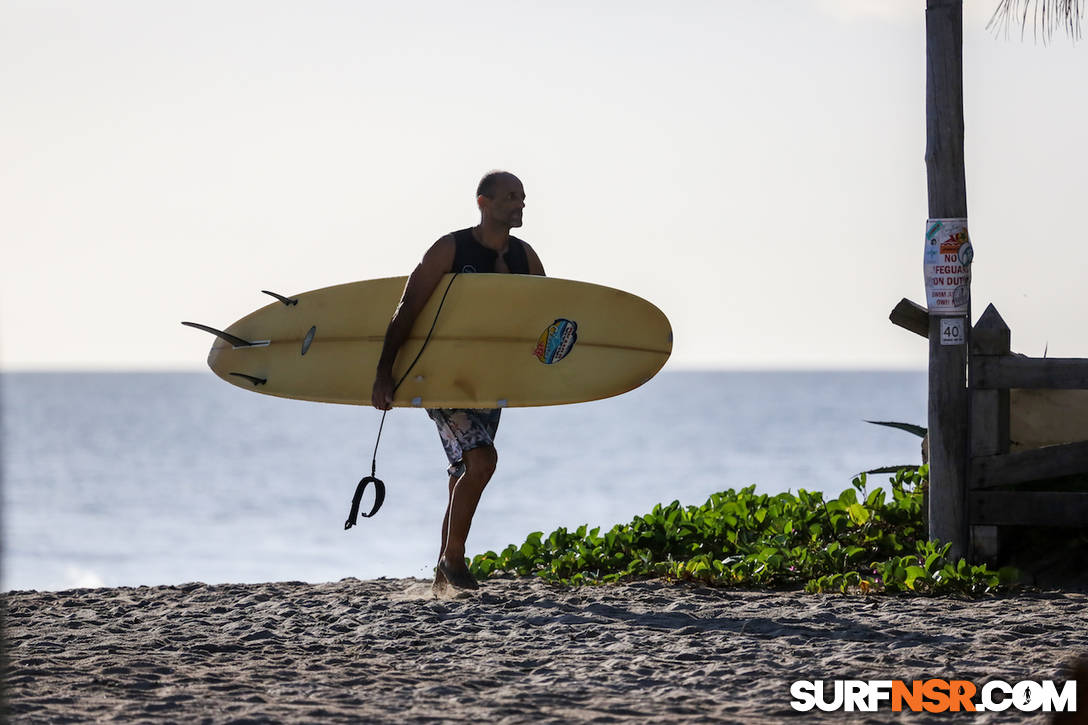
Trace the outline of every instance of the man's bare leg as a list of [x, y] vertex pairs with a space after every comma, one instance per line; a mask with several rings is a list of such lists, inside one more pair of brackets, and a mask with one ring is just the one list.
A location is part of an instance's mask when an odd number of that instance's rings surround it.
[[[448, 500], [443, 522], [440, 543], [440, 550], [438, 559], [440, 564], [448, 532], [450, 510], [452, 503], [454, 491], [459, 477], [450, 475], [448, 486]], [[432, 587], [433, 592], [437, 595], [441, 595], [445, 590], [448, 583], [445, 576], [436, 564], [434, 581]]]
[[462, 588], [475, 588], [475, 583], [464, 564], [465, 544], [471, 525], [472, 519], [483, 491], [493, 475], [497, 462], [497, 452], [493, 446], [484, 446], [464, 452], [463, 461], [466, 470], [455, 482], [451, 480], [451, 487], [447, 510], [443, 525], [443, 545], [439, 560], [436, 584], [440, 575], [455, 586]]

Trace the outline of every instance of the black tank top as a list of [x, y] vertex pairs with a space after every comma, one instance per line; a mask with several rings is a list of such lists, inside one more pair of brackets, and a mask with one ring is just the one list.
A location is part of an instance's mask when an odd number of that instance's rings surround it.
[[[453, 233], [456, 249], [451, 272], [470, 273], [494, 273], [498, 253], [476, 241], [471, 228], [466, 228]], [[529, 266], [524, 244], [520, 239], [510, 235], [507, 252], [504, 257], [508, 269], [515, 274], [529, 274]]]

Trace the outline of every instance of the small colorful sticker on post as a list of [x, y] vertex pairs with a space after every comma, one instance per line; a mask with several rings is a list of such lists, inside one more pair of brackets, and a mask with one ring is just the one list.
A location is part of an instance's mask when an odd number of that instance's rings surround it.
[[931, 219], [927, 221], [925, 238], [924, 261], [925, 286], [928, 311], [939, 315], [952, 315], [965, 314], [969, 311], [970, 295], [971, 265], [973, 258], [973, 249], [969, 240], [967, 218]]
[[557, 363], [569, 354], [577, 341], [577, 322], [562, 318], [557, 318], [552, 324], [547, 327], [539, 337], [537, 344], [534, 350], [534, 354], [542, 363], [549, 364]]

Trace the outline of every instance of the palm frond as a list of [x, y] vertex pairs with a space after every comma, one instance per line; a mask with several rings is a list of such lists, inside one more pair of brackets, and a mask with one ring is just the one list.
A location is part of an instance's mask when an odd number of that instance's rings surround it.
[[[864, 472], [865, 475], [895, 473], [901, 470], [906, 470], [911, 472], [915, 472], [921, 467], [916, 464], [902, 464], [904, 465], [890, 466], [886, 466], [873, 469]], [[857, 478], [864, 474], [858, 472], [853, 478]]]
[[866, 420], [867, 423], [899, 429], [913, 434], [921, 438], [925, 437], [928, 430], [924, 427], [908, 423], [885, 421], [872, 421]]
[[1057, 29], [1064, 29], [1075, 42], [1081, 38], [1081, 24], [1084, 12], [1084, 0], [999, 0], [998, 6], [987, 27], [1008, 37], [1010, 28], [1015, 25], [1020, 25], [1022, 40], [1030, 21], [1033, 28], [1033, 34], [1037, 42], [1041, 36], [1044, 43], [1049, 42]]

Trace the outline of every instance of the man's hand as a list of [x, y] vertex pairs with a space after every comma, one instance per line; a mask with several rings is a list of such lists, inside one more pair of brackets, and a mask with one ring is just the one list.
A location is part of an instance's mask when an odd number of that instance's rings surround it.
[[372, 403], [374, 407], [380, 410], [390, 410], [392, 406], [394, 390], [394, 382], [390, 372], [379, 370], [375, 378], [372, 391]]

